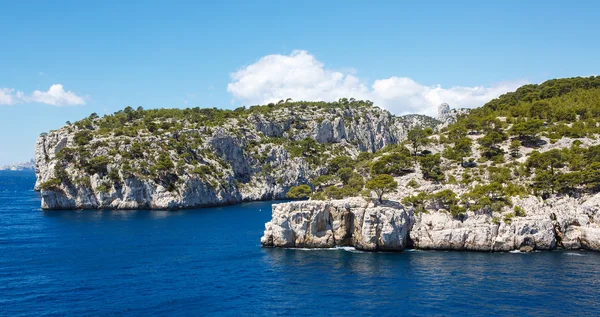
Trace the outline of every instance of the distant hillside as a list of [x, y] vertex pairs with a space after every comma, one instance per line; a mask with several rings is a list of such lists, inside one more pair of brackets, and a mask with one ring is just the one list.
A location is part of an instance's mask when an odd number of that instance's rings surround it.
[[24, 171], [33, 171], [34, 169], [34, 163], [33, 159], [27, 162], [23, 162], [1, 166], [0, 165], [0, 170]]

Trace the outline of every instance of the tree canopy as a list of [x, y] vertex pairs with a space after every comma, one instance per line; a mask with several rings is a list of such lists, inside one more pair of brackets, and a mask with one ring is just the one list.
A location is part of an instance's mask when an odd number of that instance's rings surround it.
[[383, 196], [385, 194], [394, 191], [398, 185], [391, 175], [381, 174], [371, 179], [366, 183], [366, 187], [371, 190], [375, 192], [380, 202], [382, 202]]

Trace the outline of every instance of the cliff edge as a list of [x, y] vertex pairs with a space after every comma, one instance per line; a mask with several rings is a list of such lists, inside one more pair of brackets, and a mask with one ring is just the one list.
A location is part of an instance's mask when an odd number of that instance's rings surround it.
[[269, 247], [306, 248], [329, 248], [339, 246], [352, 246], [359, 250], [372, 251], [400, 251], [407, 248], [439, 250], [486, 251], [508, 251], [519, 250], [524, 251], [566, 249], [583, 249], [600, 251], [600, 194], [580, 200], [569, 198], [553, 199], [544, 202], [535, 197], [529, 197], [514, 203], [528, 209], [528, 215], [509, 221], [496, 221], [493, 213], [470, 213], [458, 219], [444, 210], [416, 213], [414, 208], [394, 201], [385, 201], [381, 204], [367, 201], [361, 198], [327, 201], [305, 201], [277, 204], [273, 205], [272, 220], [266, 223], [261, 245]]

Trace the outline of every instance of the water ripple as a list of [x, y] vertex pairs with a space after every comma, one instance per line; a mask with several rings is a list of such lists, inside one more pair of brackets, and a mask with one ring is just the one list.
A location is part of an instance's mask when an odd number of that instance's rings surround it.
[[399, 253], [368, 253], [349, 248], [306, 250], [260, 248], [258, 242], [270, 213], [257, 210], [269, 210], [271, 204], [264, 202], [219, 208], [179, 211], [62, 211], [40, 212], [39, 195], [31, 190], [34, 180], [30, 175], [0, 174], [0, 316], [89, 316], [108, 315], [141, 316], [188, 315], [361, 316], [401, 315], [412, 316], [482, 315], [499, 316], [596, 315], [600, 305], [597, 291], [600, 287], [600, 254], [592, 252], [540, 252], [527, 254], [414, 251]]

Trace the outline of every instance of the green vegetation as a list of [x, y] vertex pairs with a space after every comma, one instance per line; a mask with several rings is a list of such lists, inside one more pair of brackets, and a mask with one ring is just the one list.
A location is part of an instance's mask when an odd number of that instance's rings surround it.
[[391, 175], [383, 174], [375, 177], [369, 180], [366, 184], [366, 188], [372, 190], [377, 196], [380, 202], [382, 202], [383, 196], [385, 194], [394, 191], [398, 185]]
[[93, 135], [91, 131], [84, 130], [84, 131], [77, 132], [74, 136], [74, 140], [77, 145], [82, 146], [87, 144], [93, 139]]
[[60, 179], [56, 178], [52, 178], [44, 182], [39, 185], [39, 188], [43, 190], [55, 190], [61, 187], [62, 182]]
[[288, 192], [287, 191], [286, 197], [290, 199], [305, 199], [309, 198], [312, 194], [312, 190], [309, 185], [303, 184], [301, 185], [292, 187]]
[[[413, 155], [415, 156], [415, 160], [418, 153], [419, 148], [429, 143], [428, 137], [427, 139], [430, 130], [426, 131], [424, 129], [418, 128], [410, 131], [409, 132], [407, 136], [408, 141], [409, 141], [412, 146], [413, 150]], [[416, 165], [416, 160], [415, 163]]]
[[301, 141], [293, 141], [286, 148], [292, 157], [304, 157], [310, 164], [315, 165], [319, 165], [322, 159], [325, 146], [322, 144], [311, 138], [306, 138]]
[[170, 170], [175, 167], [169, 155], [168, 154], [163, 152], [164, 153], [160, 153], [158, 158], [154, 166], [157, 171], [166, 171]]
[[420, 163], [423, 175], [423, 178], [436, 182], [440, 182], [445, 179], [445, 175], [441, 169], [441, 157], [439, 153], [438, 154], [428, 155], [423, 156], [418, 158]]
[[[79, 186], [88, 186], [93, 175], [98, 175], [102, 182], [100, 189], [106, 190], [129, 178], [151, 179], [173, 192], [186, 177], [199, 177], [216, 188], [226, 188], [235, 182], [239, 188], [252, 183], [254, 175], [263, 176], [262, 181], [286, 188], [292, 185], [288, 176], [283, 176], [279, 153], [309, 170], [301, 181], [311, 183], [291, 187], [286, 196], [290, 198], [336, 199], [353, 196], [366, 195], [366, 191], [375, 191], [379, 199], [397, 188], [395, 176], [418, 192], [402, 200], [420, 212], [436, 208], [446, 210], [456, 218], [462, 219], [466, 212], [513, 213], [497, 220], [509, 221], [526, 213], [512, 204], [513, 197], [532, 195], [545, 198], [555, 195], [578, 196], [600, 192], [600, 146], [584, 146], [600, 137], [600, 77], [553, 79], [539, 85], [526, 85], [458, 118], [457, 122], [436, 132], [428, 126], [432, 121], [409, 131], [405, 141], [387, 146], [377, 151], [356, 153], [356, 146], [343, 141], [339, 143], [321, 143], [310, 137], [309, 121], [322, 122], [326, 113], [342, 117], [349, 124], [364, 124], [366, 118], [349, 111], [356, 109], [380, 116], [385, 113], [373, 111], [371, 102], [343, 98], [335, 102], [297, 102], [286, 100], [266, 105], [228, 110], [192, 108], [184, 109], [134, 109], [130, 107], [101, 118], [94, 114], [67, 127], [73, 131], [73, 143], [56, 153], [55, 178], [43, 184], [43, 188], [50, 189], [73, 183]], [[227, 142], [234, 151], [221, 154], [211, 142]], [[260, 129], [253, 126], [263, 124], [265, 120], [277, 121], [279, 126]], [[285, 109], [285, 118], [276, 118], [277, 112]], [[243, 164], [231, 157], [243, 157]]]

